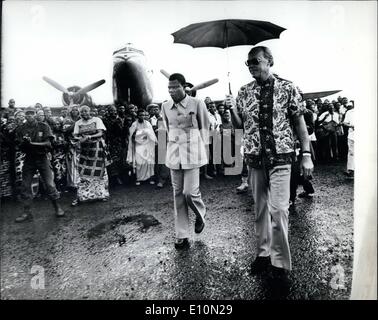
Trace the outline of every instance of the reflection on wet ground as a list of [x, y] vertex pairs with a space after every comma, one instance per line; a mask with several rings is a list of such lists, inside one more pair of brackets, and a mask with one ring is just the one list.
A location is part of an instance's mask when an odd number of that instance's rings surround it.
[[[15, 224], [13, 220], [21, 211], [21, 205], [8, 201], [3, 202], [1, 209], [1, 296], [5, 299], [217, 299], [244, 299], [253, 300], [276, 299], [348, 299], [351, 285], [353, 245], [353, 183], [344, 179], [342, 165], [316, 167], [313, 181], [316, 192], [313, 199], [298, 199], [296, 212], [289, 216], [289, 230], [293, 267], [290, 277], [292, 284], [288, 291], [284, 290], [273, 278], [270, 270], [259, 276], [253, 276], [248, 272], [255, 255], [254, 207], [248, 194], [235, 194], [235, 188], [241, 183], [238, 177], [219, 177], [211, 181], [201, 181], [201, 190], [208, 209], [206, 227], [201, 235], [194, 234], [194, 215], [191, 215], [193, 229], [190, 239], [190, 249], [179, 251], [174, 248], [173, 202], [171, 186], [158, 190], [151, 185], [140, 186], [118, 187], [112, 191], [111, 201], [104, 203], [87, 203], [74, 208], [69, 208], [70, 198], [66, 193], [63, 198], [63, 206], [68, 209], [66, 218], [55, 219], [49, 201], [35, 200], [35, 220], [22, 224]], [[39, 276], [36, 267], [43, 267], [44, 289], [33, 289], [31, 285], [35, 276]]]

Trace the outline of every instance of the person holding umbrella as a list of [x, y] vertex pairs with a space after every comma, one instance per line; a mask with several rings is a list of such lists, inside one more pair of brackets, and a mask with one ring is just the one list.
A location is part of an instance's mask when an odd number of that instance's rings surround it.
[[166, 165], [171, 171], [171, 177], [174, 194], [174, 205], [176, 238], [175, 245], [176, 249], [181, 249], [189, 247], [189, 221], [188, 208], [190, 207], [194, 212], [196, 216], [195, 229], [195, 233], [201, 233], [205, 225], [206, 207], [201, 198], [199, 168], [207, 163], [207, 156], [205, 146], [208, 142], [209, 119], [207, 109], [205, 104], [202, 100], [189, 96], [185, 91], [186, 80], [182, 74], [176, 73], [169, 76], [168, 90], [172, 100], [162, 103], [162, 117], [167, 130], [168, 138], [166, 157]]
[[[296, 86], [289, 81], [280, 78], [273, 75], [270, 70], [274, 63], [273, 56], [269, 48], [262, 46], [257, 46], [250, 50], [246, 64], [252, 76], [255, 80], [241, 87], [236, 99], [231, 95], [226, 96], [226, 104], [231, 110], [232, 120], [236, 128], [244, 128], [245, 154], [247, 163], [251, 172], [250, 178], [255, 204], [257, 246], [257, 256], [251, 266], [252, 275], [261, 273], [271, 265], [274, 275], [285, 284], [289, 284], [288, 271], [292, 270], [291, 256], [288, 238], [288, 211], [289, 205], [291, 164], [295, 153], [294, 128], [300, 142], [302, 153], [302, 159], [300, 165], [302, 173], [306, 176], [311, 175], [313, 168], [308, 135], [303, 116], [304, 110], [301, 95]], [[241, 118], [236, 111], [241, 109]]]

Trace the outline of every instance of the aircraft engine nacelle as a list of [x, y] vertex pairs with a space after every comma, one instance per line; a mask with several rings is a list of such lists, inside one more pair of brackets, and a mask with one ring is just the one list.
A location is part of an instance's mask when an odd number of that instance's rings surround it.
[[72, 93], [77, 92], [82, 88], [78, 86], [70, 86], [72, 87], [68, 87], [67, 90], [69, 93], [63, 93], [62, 95], [62, 99], [63, 105], [67, 105], [66, 106], [70, 105], [70, 100], [73, 99], [73, 104], [84, 105], [92, 106], [92, 101], [91, 97], [87, 94], [77, 94], [71, 97], [70, 96], [71, 91]]

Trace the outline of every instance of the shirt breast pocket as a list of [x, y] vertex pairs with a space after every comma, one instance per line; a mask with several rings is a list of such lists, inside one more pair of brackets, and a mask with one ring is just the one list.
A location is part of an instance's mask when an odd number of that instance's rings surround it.
[[189, 113], [184, 115], [185, 114], [183, 114], [178, 117], [179, 125], [180, 128], [188, 128], [195, 127], [196, 121], [196, 115], [192, 112]]

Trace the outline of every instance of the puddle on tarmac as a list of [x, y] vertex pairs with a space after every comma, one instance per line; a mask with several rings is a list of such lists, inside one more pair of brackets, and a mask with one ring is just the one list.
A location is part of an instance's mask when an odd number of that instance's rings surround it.
[[87, 233], [89, 239], [100, 236], [122, 225], [130, 223], [136, 223], [140, 225], [139, 230], [141, 232], [146, 232], [150, 227], [159, 225], [160, 223], [154, 216], [146, 214], [137, 214], [139, 215], [126, 216], [106, 221], [101, 223], [90, 229]]

